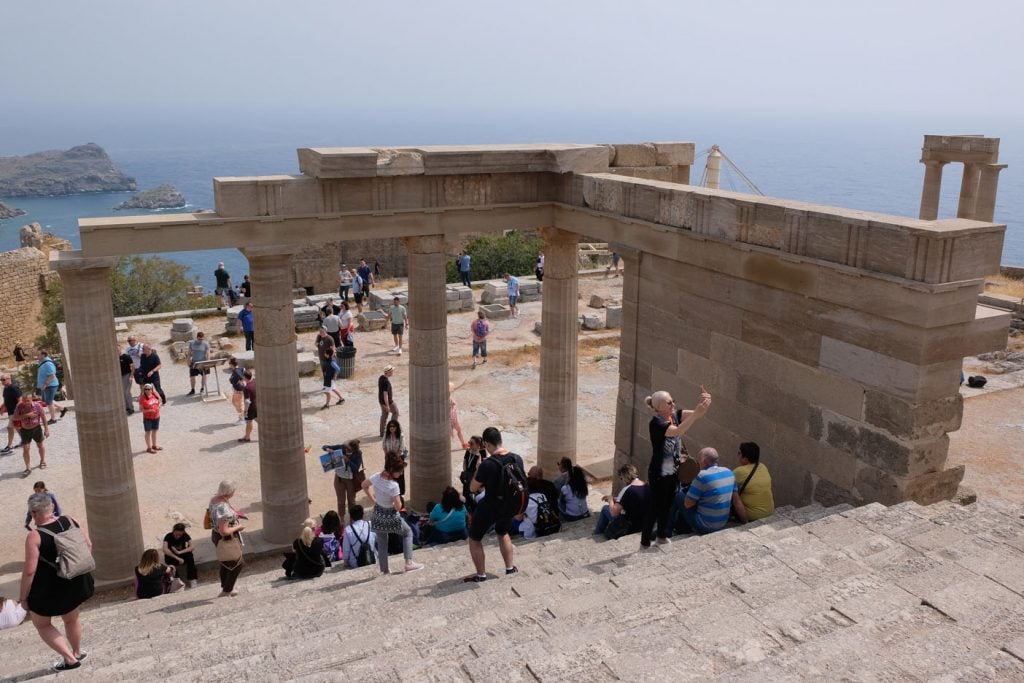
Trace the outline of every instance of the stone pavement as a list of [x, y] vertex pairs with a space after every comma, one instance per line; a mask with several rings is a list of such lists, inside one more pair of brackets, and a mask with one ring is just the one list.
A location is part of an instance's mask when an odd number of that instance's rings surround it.
[[[135, 680], [158, 671], [163, 680], [443, 681], [762, 680], [1022, 680], [1024, 669], [1024, 508], [983, 501], [963, 508], [947, 502], [925, 507], [915, 505], [781, 509], [770, 519], [703, 537], [686, 537], [666, 546], [639, 552], [636, 534], [610, 543], [592, 540], [590, 519], [571, 525], [554, 538], [517, 542], [518, 576], [494, 576], [499, 560], [493, 540], [486, 541], [491, 580], [464, 585], [459, 578], [471, 569], [465, 542], [415, 552], [427, 568], [414, 574], [380, 577], [373, 568], [333, 569], [314, 581], [285, 582], [279, 570], [241, 575], [236, 599], [214, 599], [220, 588], [208, 579], [197, 589], [151, 600], [101, 605], [83, 611], [84, 645], [91, 655], [75, 679], [102, 681]], [[16, 681], [45, 677], [54, 657], [29, 625], [0, 633], [0, 679]]]

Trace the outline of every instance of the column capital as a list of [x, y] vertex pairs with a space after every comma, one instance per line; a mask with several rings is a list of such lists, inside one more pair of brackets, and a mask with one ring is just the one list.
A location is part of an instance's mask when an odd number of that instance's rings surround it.
[[118, 257], [85, 257], [81, 250], [50, 251], [49, 260], [50, 269], [59, 272], [78, 271], [92, 269], [112, 269], [117, 263]]
[[538, 231], [547, 245], [554, 246], [560, 244], [575, 244], [579, 242], [580, 234], [552, 226], [541, 226]]
[[304, 247], [299, 244], [283, 244], [279, 245], [267, 245], [243, 247], [238, 250], [248, 259], [278, 256], [284, 256], [291, 257], [301, 252]]
[[918, 161], [926, 166], [931, 167], [939, 168], [951, 162], [946, 160], [932, 159], [925, 159], [923, 158]]
[[444, 235], [423, 235], [403, 238], [407, 252], [411, 254], [427, 254], [444, 253], [446, 248], [446, 241]]

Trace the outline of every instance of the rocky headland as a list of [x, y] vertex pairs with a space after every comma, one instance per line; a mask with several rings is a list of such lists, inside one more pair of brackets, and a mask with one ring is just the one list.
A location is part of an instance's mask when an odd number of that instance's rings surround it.
[[64, 150], [55, 150], [40, 152], [24, 156], [0, 157], [0, 197], [27, 197], [75, 194], [88, 192], [133, 191], [137, 188], [135, 179], [123, 173], [98, 144], [91, 143]]
[[13, 218], [25, 214], [25, 211], [17, 208], [8, 206], [2, 201], [0, 201], [0, 220]]
[[114, 207], [114, 210], [124, 210], [141, 209], [146, 210], [176, 208], [184, 207], [186, 203], [184, 196], [172, 184], [163, 184], [153, 189], [137, 193], [127, 200]]

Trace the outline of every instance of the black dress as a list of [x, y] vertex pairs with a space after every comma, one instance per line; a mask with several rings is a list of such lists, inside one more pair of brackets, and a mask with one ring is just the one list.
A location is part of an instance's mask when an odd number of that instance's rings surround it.
[[159, 564], [146, 575], [141, 574], [137, 566], [134, 571], [136, 579], [136, 597], [140, 599], [147, 599], [159, 596], [165, 593], [167, 570], [165, 565]]
[[[64, 615], [74, 610], [94, 594], [94, 582], [91, 572], [69, 580], [58, 577], [55, 568], [44, 560], [55, 563], [57, 556], [56, 546], [53, 538], [46, 534], [39, 534], [41, 540], [40, 557], [27, 600], [27, 606], [30, 611], [38, 615], [51, 617]], [[60, 533], [70, 528], [74, 523], [67, 516], [62, 516], [54, 521], [41, 527], [55, 533]]]

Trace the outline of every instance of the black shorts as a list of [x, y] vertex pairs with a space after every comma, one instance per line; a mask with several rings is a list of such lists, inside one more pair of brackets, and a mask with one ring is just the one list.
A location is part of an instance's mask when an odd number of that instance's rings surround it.
[[357, 291], [353, 293], [353, 296], [354, 300], [357, 304], [361, 304], [363, 300], [363, 294], [359, 291]]
[[40, 444], [44, 441], [44, 433], [43, 428], [40, 424], [35, 427], [30, 429], [19, 428], [19, 435], [23, 443], [27, 444], [33, 441]]
[[488, 503], [486, 498], [478, 505], [473, 515], [469, 531], [469, 538], [476, 541], [481, 541], [493, 524], [497, 536], [507, 535], [511, 532], [512, 518], [508, 517], [499, 518], [498, 512], [493, 505]]
[[257, 407], [255, 402], [251, 402], [246, 412], [245, 417], [245, 421], [253, 421], [257, 419]]
[[190, 377], [205, 375], [209, 374], [209, 369], [199, 369], [195, 367], [190, 365], [189, 372]]
[[404, 323], [402, 324], [391, 324], [391, 335], [404, 335]]

